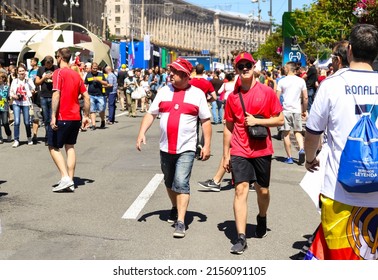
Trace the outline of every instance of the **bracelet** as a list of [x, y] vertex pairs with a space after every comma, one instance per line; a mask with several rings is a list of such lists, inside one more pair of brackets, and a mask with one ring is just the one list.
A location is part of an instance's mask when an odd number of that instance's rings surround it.
[[306, 160], [306, 163], [311, 165], [312, 164], [313, 164], [316, 159], [316, 157], [310, 162]]

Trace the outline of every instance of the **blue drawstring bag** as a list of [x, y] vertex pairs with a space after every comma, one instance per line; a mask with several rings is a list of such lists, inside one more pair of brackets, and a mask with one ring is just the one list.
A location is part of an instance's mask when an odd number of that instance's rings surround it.
[[374, 122], [370, 119], [370, 112], [363, 115], [353, 128], [349, 135], [345, 146], [341, 155], [338, 173], [338, 180], [346, 191], [354, 193], [369, 193], [378, 191], [378, 130]]

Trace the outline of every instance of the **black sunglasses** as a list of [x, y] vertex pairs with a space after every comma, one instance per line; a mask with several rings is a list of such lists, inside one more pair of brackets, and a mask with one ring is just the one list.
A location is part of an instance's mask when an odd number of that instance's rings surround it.
[[248, 70], [252, 69], [253, 65], [251, 62], [247, 62], [246, 64], [238, 64], [237, 66], [238, 70], [242, 71], [242, 69], [243, 71], [246, 67], [247, 69]]

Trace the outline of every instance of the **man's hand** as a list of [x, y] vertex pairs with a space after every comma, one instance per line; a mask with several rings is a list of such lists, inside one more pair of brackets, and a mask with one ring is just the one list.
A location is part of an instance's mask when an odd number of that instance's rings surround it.
[[56, 124], [56, 117], [54, 116], [52, 117], [51, 118], [50, 125], [52, 129], [56, 131], [57, 129], [58, 131], [58, 126]]
[[146, 140], [145, 135], [138, 135], [136, 146], [137, 150], [140, 151], [141, 151], [141, 146], [142, 142], [144, 144], [146, 144]]
[[208, 160], [210, 157], [210, 149], [208, 147], [204, 146], [201, 150], [200, 155], [201, 160], [204, 161]]
[[316, 157], [312, 162], [308, 162], [306, 159], [305, 167], [309, 172], [313, 173], [314, 171], [318, 171], [320, 166], [320, 163], [318, 158]]
[[232, 172], [231, 171], [230, 158], [229, 154], [228, 156], [223, 156], [223, 167], [226, 171], [228, 173]]
[[254, 117], [253, 115], [248, 113], [249, 112], [246, 112], [245, 123], [246, 126], [254, 126], [259, 124], [257, 123], [259, 119]]

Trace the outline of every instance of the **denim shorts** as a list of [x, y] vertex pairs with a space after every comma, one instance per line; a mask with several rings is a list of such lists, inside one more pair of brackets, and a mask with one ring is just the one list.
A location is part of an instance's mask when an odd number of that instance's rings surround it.
[[106, 103], [105, 101], [106, 97], [104, 96], [94, 96], [90, 95], [90, 111], [91, 113], [100, 112], [104, 112], [105, 110]]
[[231, 160], [232, 178], [235, 186], [236, 185], [243, 182], [247, 182], [252, 183], [257, 182], [260, 186], [264, 188], [268, 188], [270, 183], [271, 165], [272, 156], [270, 155], [256, 158], [246, 158], [239, 156], [231, 156]]
[[62, 148], [65, 144], [72, 145], [76, 144], [77, 139], [80, 127], [81, 127], [81, 121], [57, 121], [57, 125], [58, 129], [54, 131], [52, 128], [47, 131], [48, 145], [55, 148]]
[[173, 191], [177, 193], [186, 194], [190, 194], [190, 185], [189, 183], [193, 164], [195, 156], [195, 151], [190, 151], [184, 152], [180, 154], [169, 154], [165, 152], [160, 151], [161, 168], [164, 175], [165, 186]]

